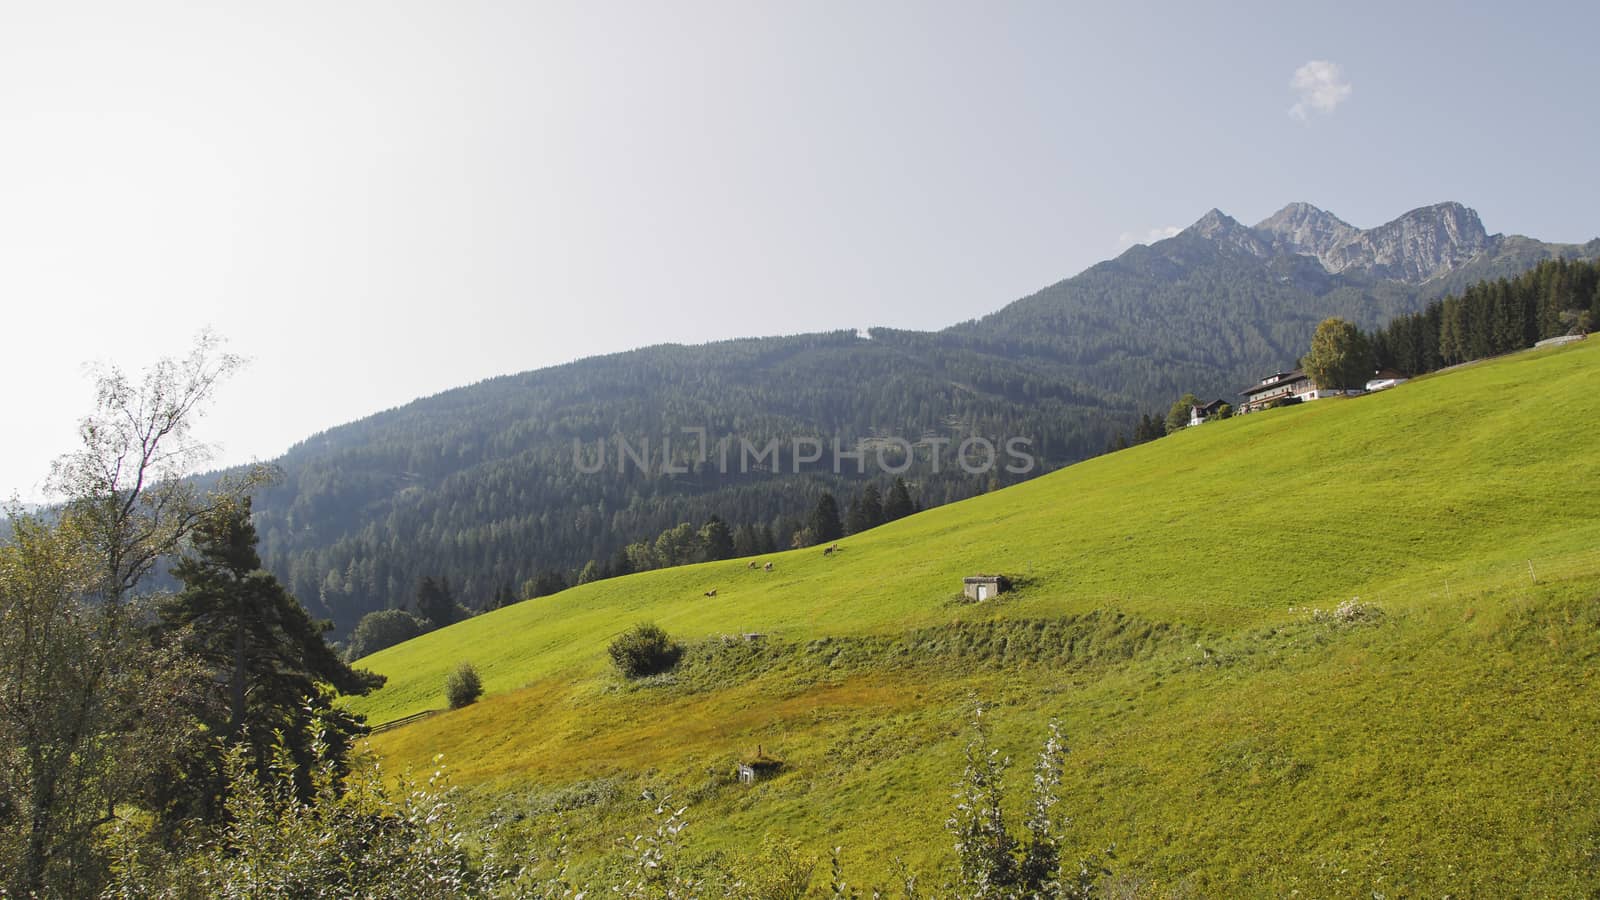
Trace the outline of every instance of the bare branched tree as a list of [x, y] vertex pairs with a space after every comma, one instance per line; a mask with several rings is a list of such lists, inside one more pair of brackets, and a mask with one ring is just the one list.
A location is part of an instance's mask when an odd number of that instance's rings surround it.
[[65, 499], [64, 511], [100, 555], [102, 575], [96, 592], [108, 603], [120, 603], [163, 557], [171, 555], [205, 515], [269, 476], [259, 466], [243, 477], [223, 482], [211, 493], [203, 493], [191, 477], [212, 458], [212, 446], [193, 439], [192, 428], [221, 381], [239, 369], [244, 360], [222, 350], [223, 340], [213, 332], [202, 331], [187, 357], [161, 359], [136, 383], [115, 366], [100, 366], [94, 372], [96, 409], [79, 425], [81, 447], [56, 461], [48, 484], [52, 492]]

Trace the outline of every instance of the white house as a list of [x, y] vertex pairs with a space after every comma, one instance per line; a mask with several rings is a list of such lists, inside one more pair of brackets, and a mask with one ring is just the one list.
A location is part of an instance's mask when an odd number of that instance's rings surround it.
[[1327, 397], [1360, 395], [1362, 390], [1327, 389], [1321, 388], [1299, 368], [1289, 372], [1279, 372], [1268, 376], [1240, 393], [1246, 398], [1240, 411], [1252, 412], [1264, 409], [1276, 401], [1289, 400], [1296, 402], [1306, 402]]
[[1192, 427], [1203, 423], [1217, 414], [1226, 403], [1220, 398], [1209, 403], [1192, 405], [1190, 409], [1190, 415], [1188, 426]]

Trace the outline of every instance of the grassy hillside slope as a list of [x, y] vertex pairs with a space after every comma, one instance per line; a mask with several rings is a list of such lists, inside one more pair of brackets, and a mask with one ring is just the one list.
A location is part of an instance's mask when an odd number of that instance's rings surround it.
[[[489, 696], [477, 705], [384, 733], [371, 742], [391, 766], [424, 765], [438, 752], [485, 804], [520, 813], [525, 828], [571, 831], [580, 857], [600, 864], [606, 839], [631, 829], [638, 786], [653, 784], [690, 800], [698, 851], [748, 852], [767, 832], [795, 836], [812, 852], [839, 844], [863, 876], [883, 877], [893, 856], [932, 871], [949, 855], [942, 831], [973, 697], [995, 703], [996, 739], [1016, 756], [1028, 756], [1050, 718], [1060, 720], [1072, 746], [1067, 801], [1082, 851], [1117, 844], [1118, 871], [1152, 891], [1341, 895], [1503, 891], [1564, 894], [1594, 882], [1600, 833], [1600, 688], [1592, 673], [1600, 651], [1600, 439], [1600, 343], [1477, 364], [1357, 400], [1327, 401], [1215, 423], [850, 538], [829, 558], [816, 549], [775, 555], [771, 574], [727, 561], [603, 581], [485, 615], [367, 658], [390, 685], [352, 705], [377, 723], [441, 704], [444, 673], [466, 659], [482, 672]], [[615, 633], [648, 618], [693, 646], [676, 674], [625, 685], [609, 671], [603, 648]], [[962, 575], [1002, 571], [1022, 579], [1017, 592], [979, 607], [954, 603]], [[751, 788], [731, 783], [727, 771], [758, 744], [790, 763], [784, 774]], [[1342, 622], [1315, 615], [1355, 596], [1381, 610], [1374, 621]], [[763, 640], [718, 639], [755, 631]]]

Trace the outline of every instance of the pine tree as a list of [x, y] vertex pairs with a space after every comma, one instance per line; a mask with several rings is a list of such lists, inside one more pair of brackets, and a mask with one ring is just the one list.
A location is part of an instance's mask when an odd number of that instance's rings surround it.
[[847, 534], [857, 534], [867, 530], [866, 518], [861, 497], [858, 495], [851, 500], [847, 510], [844, 521], [844, 527]]
[[702, 528], [699, 535], [703, 550], [704, 558], [708, 561], [726, 560], [735, 557], [735, 545], [732, 533], [724, 520], [713, 514]]
[[844, 535], [837, 502], [831, 493], [825, 491], [819, 499], [808, 522], [809, 541], [812, 545], [834, 542]]
[[[365, 694], [384, 684], [384, 677], [349, 667], [323, 639], [330, 623], [316, 622], [271, 574], [262, 570], [248, 499], [215, 511], [195, 529], [193, 549], [171, 571], [185, 587], [160, 608], [161, 625], [169, 632], [182, 635], [185, 649], [213, 674], [208, 681], [225, 695], [219, 710], [226, 718], [209, 720], [207, 707], [196, 711], [203, 722], [226, 742], [248, 745], [256, 772], [265, 778], [279, 734], [298, 764], [298, 782], [308, 790], [312, 716], [332, 730], [323, 737], [341, 760], [363, 728], [360, 718], [332, 707], [333, 694]], [[216, 791], [212, 791], [210, 812], [215, 812]], [[214, 768], [207, 774], [220, 779], [221, 771]]]
[[455, 605], [450, 595], [447, 581], [436, 580], [431, 576], [423, 576], [419, 581], [415, 597], [415, 608], [418, 615], [428, 622], [431, 628], [442, 628], [454, 623], [456, 619]]
[[560, 572], [550, 569], [542, 569], [536, 574], [531, 592], [528, 597], [533, 598], [551, 595], [564, 590], [568, 587], [566, 579]]
[[906, 483], [902, 477], [896, 477], [891, 487], [884, 505], [884, 521], [893, 521], [912, 514], [915, 510]]
[[740, 525], [734, 531], [733, 541], [735, 558], [749, 557], [761, 553], [757, 531], [748, 525]]
[[886, 522], [882, 495], [876, 484], [869, 483], [863, 490], [860, 498], [865, 526], [864, 530], [874, 528]]

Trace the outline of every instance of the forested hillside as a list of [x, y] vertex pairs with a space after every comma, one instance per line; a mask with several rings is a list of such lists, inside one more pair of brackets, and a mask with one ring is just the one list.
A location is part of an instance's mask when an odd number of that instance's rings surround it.
[[[922, 445], [904, 476], [920, 506], [935, 506], [1093, 456], [1184, 392], [1228, 398], [1262, 373], [1294, 363], [1320, 319], [1338, 314], [1369, 330], [1481, 277], [1513, 274], [1546, 259], [1596, 256], [1600, 243], [1560, 245], [1484, 233], [1474, 213], [1454, 203], [1425, 208], [1365, 233], [1301, 203], [1251, 229], [1215, 210], [1177, 237], [1127, 252], [986, 317], [934, 333], [886, 329], [654, 347], [491, 380], [430, 397], [312, 437], [277, 461], [284, 477], [256, 502], [265, 561], [309, 608], [347, 630], [364, 612], [407, 605], [424, 575], [446, 580], [457, 600], [474, 609], [529, 592], [536, 578], [571, 580], [587, 562], [611, 559], [628, 544], [716, 515], [733, 527], [765, 527], [783, 547], [825, 490], [847, 503], [871, 480], [885, 492], [891, 479], [869, 458], [865, 475], [833, 471], [831, 454], [795, 473], [788, 442], [801, 436], [858, 450], [884, 438], [1027, 439], [1038, 464], [1031, 472], [968, 474]], [[685, 426], [762, 445], [776, 437], [786, 449], [778, 465], [722, 472], [714, 460], [701, 462]], [[647, 439], [656, 462], [650, 471], [616, 464], [618, 439], [638, 449]], [[592, 458], [605, 439], [609, 465], [592, 475], [578, 470], [574, 441]], [[660, 472], [662, 438], [670, 439], [681, 474]], [[1308, 219], [1338, 240], [1324, 247], [1303, 236]]]

